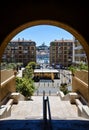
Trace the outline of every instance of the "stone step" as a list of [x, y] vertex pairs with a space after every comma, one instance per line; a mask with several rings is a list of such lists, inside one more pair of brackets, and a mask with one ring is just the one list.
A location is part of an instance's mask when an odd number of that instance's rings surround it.
[[[0, 130], [50, 130], [49, 124], [47, 125], [46, 125], [45, 129], [43, 128], [44, 124], [43, 119], [43, 100], [42, 96], [33, 96], [31, 101], [19, 101], [18, 104], [13, 105], [12, 107], [11, 116], [7, 118], [0, 120]], [[51, 119], [52, 125], [52, 130], [89, 130], [89, 119], [83, 118], [78, 116], [77, 111], [77, 106], [75, 105], [70, 104], [70, 101], [62, 101], [59, 96], [51, 96], [49, 97], [50, 107], [51, 115], [52, 121]]]

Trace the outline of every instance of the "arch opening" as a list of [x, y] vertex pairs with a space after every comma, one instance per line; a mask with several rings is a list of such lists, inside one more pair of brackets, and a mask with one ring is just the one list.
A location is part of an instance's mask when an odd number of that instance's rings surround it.
[[35, 21], [29, 22], [22, 25], [13, 30], [5, 39], [2, 43], [1, 45], [0, 58], [0, 62], [2, 57], [2, 56], [5, 49], [5, 48], [11, 39], [17, 34], [25, 29], [35, 26], [42, 25], [53, 25], [53, 26], [61, 28], [67, 31], [73, 35], [77, 40], [78, 38], [78, 40], [83, 47], [85, 51], [87, 57], [88, 63], [88, 67], [89, 65], [89, 50], [88, 52], [89, 48], [89, 47], [87, 43], [83, 37], [82, 38], [81, 34], [78, 33], [80, 32], [78, 32], [73, 28], [64, 23], [58, 22], [59, 21], [47, 20], [37, 20]]
[[1, 45], [0, 58], [1, 61], [2, 55], [3, 53], [5, 48], [11, 39], [17, 34], [27, 28], [38, 25], [52, 25], [57, 27], [62, 28], [70, 33], [77, 39], [78, 39], [79, 43], [80, 42], [84, 49], [86, 53], [88, 61], [89, 61], [89, 51], [88, 53], [89, 47], [87, 43], [80, 33], [76, 31], [76, 30], [69, 26], [63, 23], [57, 21], [47, 20], [36, 20], [38, 21], [34, 21], [26, 23], [20, 26], [15, 29], [9, 34], [8, 35], [4, 40]]
[[1, 48], [0, 57], [1, 55], [0, 59], [1, 61], [2, 55], [6, 46], [13, 37], [20, 32], [29, 27], [31, 27], [37, 25], [45, 25], [43, 24], [48, 25], [52, 25], [63, 28], [64, 29], [69, 32], [74, 36], [77, 38], [75, 39], [78, 39], [82, 46], [83, 46], [87, 56], [88, 62], [89, 64], [89, 50], [88, 52], [89, 48], [87, 42], [85, 40], [81, 35], [82, 34], [80, 34], [75, 30], [71, 27], [65, 24], [57, 22], [58, 21], [44, 20], [40, 20], [36, 21], [30, 22], [20, 26], [21, 27], [18, 27], [9, 34], [5, 39], [1, 45]]

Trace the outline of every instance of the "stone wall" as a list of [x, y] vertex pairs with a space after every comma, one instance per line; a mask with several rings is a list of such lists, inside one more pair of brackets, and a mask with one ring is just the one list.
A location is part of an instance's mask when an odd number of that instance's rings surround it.
[[79, 70], [81, 71], [75, 71], [75, 74], [74, 75], [87, 84], [88, 84], [88, 71], [84, 70]]
[[82, 94], [81, 95], [85, 98], [85, 100], [89, 102], [89, 94], [88, 81], [88, 71], [76, 71], [73, 77], [72, 78], [72, 88], [74, 92], [78, 92]]
[[1, 74], [0, 88], [0, 101], [2, 101], [9, 93], [14, 92], [16, 91], [15, 86], [15, 78], [14, 71], [12, 70], [2, 70], [0, 76]]
[[1, 83], [8, 79], [10, 77], [14, 75], [14, 71], [12, 69], [8, 70], [4, 69], [5, 70], [1, 70]]

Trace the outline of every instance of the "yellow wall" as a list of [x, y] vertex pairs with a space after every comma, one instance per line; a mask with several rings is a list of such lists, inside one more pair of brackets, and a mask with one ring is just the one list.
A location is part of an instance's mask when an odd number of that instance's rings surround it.
[[12, 92], [15, 92], [16, 91], [15, 86], [15, 76], [13, 70], [5, 70], [1, 71], [1, 77], [0, 90], [0, 101], [2, 101], [7, 95], [8, 94]]
[[5, 69], [1, 71], [1, 84], [3, 82], [13, 75], [14, 75], [14, 71], [12, 69], [8, 70]]
[[78, 92], [76, 91], [80, 92], [83, 97], [88, 101], [89, 99], [88, 84], [88, 72], [86, 71], [76, 71], [74, 75], [76, 75], [72, 77], [72, 83], [73, 91]]
[[88, 71], [84, 70], [79, 70], [81, 71], [75, 71], [75, 74], [73, 74], [79, 78], [79, 79], [83, 81], [87, 84], [88, 84]]

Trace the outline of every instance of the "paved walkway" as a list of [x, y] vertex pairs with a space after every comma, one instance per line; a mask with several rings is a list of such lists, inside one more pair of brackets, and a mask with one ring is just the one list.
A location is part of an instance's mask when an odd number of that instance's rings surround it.
[[[31, 119], [31, 118], [33, 119], [38, 118], [42, 119], [43, 117], [43, 97], [41, 96], [32, 96], [32, 100], [31, 101], [27, 100], [29, 101], [18, 101], [20, 102], [16, 105], [13, 105], [12, 107], [11, 116], [6, 119]], [[54, 118], [57, 119], [55, 118], [60, 119], [81, 119], [81, 117], [79, 117], [77, 113], [77, 109], [76, 105], [71, 105], [69, 101], [62, 101], [59, 96], [49, 96], [50, 107], [51, 115], [51, 116], [54, 120]]]
[[[12, 107], [11, 116], [7, 118], [1, 119], [0, 122], [0, 130], [51, 130], [48, 126], [44, 129], [43, 126], [43, 97], [41, 96], [32, 96], [32, 100], [30, 101], [18, 101], [20, 102], [16, 105], [13, 105]], [[50, 107], [52, 120], [52, 130], [84, 130], [89, 130], [89, 120], [88, 120], [84, 118], [79, 117], [77, 113], [77, 109], [76, 105], [71, 105], [69, 101], [61, 101], [60, 97], [58, 96], [49, 96]]]

